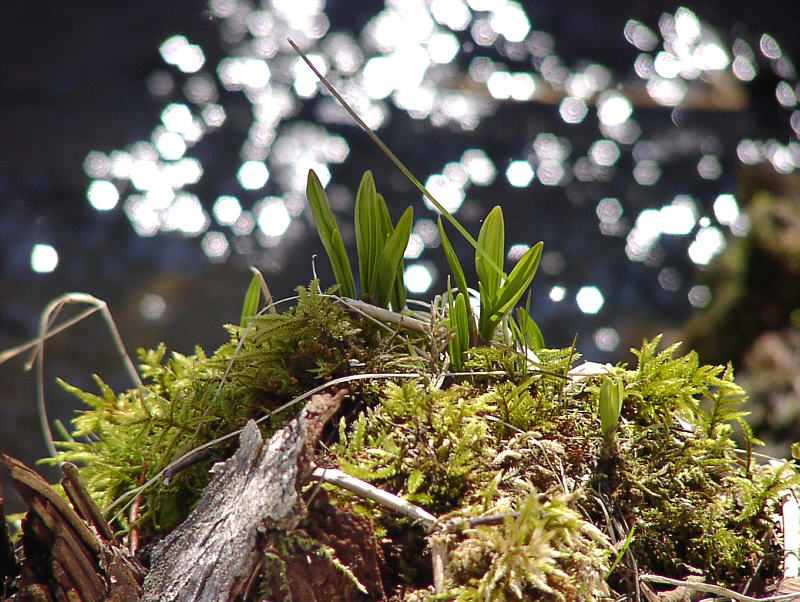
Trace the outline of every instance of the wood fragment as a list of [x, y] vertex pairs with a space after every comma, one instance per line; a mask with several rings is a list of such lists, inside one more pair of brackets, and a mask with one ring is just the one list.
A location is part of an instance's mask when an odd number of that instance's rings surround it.
[[110, 528], [87, 492], [74, 466], [68, 466], [64, 472], [64, 484], [70, 501], [65, 500], [37, 473], [17, 460], [0, 454], [0, 464], [10, 469], [14, 485], [30, 508], [23, 523], [23, 555], [19, 563], [14, 557], [14, 573], [6, 571], [0, 585], [14, 581], [18, 592], [13, 599], [60, 600], [132, 602], [139, 599], [145, 570], [125, 549], [110, 537]]
[[[256, 545], [258, 534], [270, 529], [292, 529], [306, 513], [298, 492], [300, 471], [298, 461], [305, 448], [308, 431], [305, 409], [280, 429], [265, 443], [255, 422], [250, 420], [240, 434], [240, 447], [215, 475], [204, 491], [196, 508], [184, 522], [156, 545], [152, 555], [152, 568], [144, 583], [143, 600], [229, 600], [244, 592], [258, 560]], [[328, 401], [331, 395], [320, 395]]]

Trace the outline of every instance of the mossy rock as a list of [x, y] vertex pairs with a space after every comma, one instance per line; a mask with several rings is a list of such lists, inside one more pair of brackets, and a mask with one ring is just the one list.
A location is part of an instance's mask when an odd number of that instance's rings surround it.
[[[499, 343], [468, 350], [462, 373], [449, 373], [439, 314], [415, 316], [431, 327], [415, 333], [365, 317], [314, 284], [300, 290], [296, 303], [284, 312], [254, 317], [247, 328], [229, 327], [231, 339], [213, 354], [167, 355], [164, 347], [139, 353], [145, 387], [116, 394], [101, 382], [99, 396], [69, 388], [90, 407], [74, 420], [73, 440], [60, 443], [62, 451], [56, 461], [76, 461], [92, 496], [112, 517], [121, 538], [134, 531], [144, 545], [163, 537], [190, 513], [209, 479], [209, 465], [234, 453], [237, 439], [230, 435], [254, 417], [267, 437], [298, 412], [311, 391], [348, 387], [350, 396], [325, 431], [315, 462], [337, 468], [433, 513], [438, 523], [428, 529], [392, 509], [325, 483], [324, 505], [319, 506], [319, 481], [306, 484], [303, 497], [317, 512], [263, 551], [265, 560], [258, 599], [285, 599], [291, 595], [291, 563], [315, 548], [346, 576], [358, 574], [336, 532], [325, 533], [325, 516], [351, 517], [376, 551], [370, 561], [387, 596], [397, 600], [612, 599], [658, 585], [636, 584], [637, 575], [655, 574], [674, 579], [690, 578], [740, 591], [748, 583], [751, 595], [773, 592], [782, 576], [781, 526], [774, 519], [783, 495], [799, 481], [793, 462], [764, 462], [752, 451], [757, 446], [739, 406], [746, 399], [729, 366], [701, 366], [695, 353], [679, 354], [677, 346], [659, 350], [659, 338], [643, 343], [630, 366], [579, 365], [575, 349], [541, 350], [534, 356]], [[624, 395], [619, 423], [613, 429], [602, 429], [598, 411], [599, 388], [608, 380], [622, 384]], [[204, 444], [214, 455], [163, 480], [163, 471], [180, 456]], [[430, 546], [447, 551], [435, 592]], [[120, 509], [138, 493], [138, 513], [133, 524]]]

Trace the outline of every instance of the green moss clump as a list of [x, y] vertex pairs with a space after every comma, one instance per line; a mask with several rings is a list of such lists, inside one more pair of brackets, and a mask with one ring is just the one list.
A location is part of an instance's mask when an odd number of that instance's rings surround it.
[[[73, 440], [56, 442], [62, 453], [48, 462], [72, 461], [82, 466], [81, 475], [94, 498], [103, 509], [157, 475], [182, 454], [240, 428], [250, 417], [259, 417], [286, 404], [292, 398], [331, 379], [350, 373], [350, 364], [366, 357], [373, 327], [356, 322], [314, 283], [310, 287], [298, 289], [298, 302], [285, 313], [256, 316], [243, 340], [244, 328], [227, 326], [231, 339], [209, 357], [198, 347], [191, 356], [173, 352], [169, 357], [163, 344], [153, 350], [139, 350], [140, 372], [147, 386], [116, 394], [96, 376], [100, 394], [86, 393], [62, 382], [63, 386], [90, 407], [74, 419]], [[157, 484], [144, 490], [139, 501], [139, 516], [135, 525], [144, 537], [169, 531], [187, 516], [209, 479], [209, 463], [229, 456], [238, 440], [231, 438], [215, 447], [213, 457], [177, 474], [169, 487]], [[265, 429], [267, 435], [302, 408], [296, 403], [272, 418]], [[123, 533], [131, 527], [123, 514], [118, 516], [118, 526]]]
[[[676, 346], [659, 351], [659, 338], [634, 351], [636, 367], [610, 366], [587, 376], [571, 370], [577, 357], [573, 349], [539, 350], [536, 364], [508, 347], [496, 345], [468, 349], [463, 364], [471, 376], [453, 376], [443, 368], [435, 338], [383, 328], [350, 314], [312, 284], [286, 313], [254, 317], [248, 331], [230, 326], [231, 340], [208, 358], [199, 348], [192, 356], [167, 355], [164, 346], [140, 354], [146, 387], [115, 394], [98, 379], [99, 396], [68, 388], [91, 407], [75, 419], [74, 440], [61, 443], [60, 460], [78, 461], [90, 491], [103, 509], [156, 475], [182, 453], [235, 431], [250, 418], [270, 417], [263, 425], [267, 435], [300, 409], [290, 400], [337, 377], [416, 371], [418, 379], [364, 379], [347, 383], [352, 394], [320, 465], [334, 466], [425, 508], [441, 521], [433, 536], [397, 513], [326, 484], [329, 496], [340, 509], [369, 516], [384, 544], [388, 590], [407, 600], [610, 599], [630, 591], [628, 564], [633, 557], [639, 570], [681, 579], [696, 571], [707, 581], [736, 588], [756, 576], [768, 584], [777, 578], [781, 555], [772, 514], [783, 490], [800, 482], [793, 464], [761, 465], [753, 459], [754, 440], [740, 407], [745, 393], [734, 383], [731, 367], [700, 365], [696, 354], [678, 355]], [[158, 480], [142, 492], [135, 526], [118, 517], [120, 531], [136, 526], [143, 538], [166, 533], [188, 514], [208, 480], [208, 463], [232, 454], [234, 437], [214, 445], [215, 457], [179, 473], [168, 486]], [[624, 384], [622, 414], [617, 428], [603, 434], [598, 414], [598, 394], [604, 378]], [[430, 593], [429, 536], [441, 539], [449, 550], [443, 593]], [[634, 533], [626, 556], [616, 558], [630, 532]]]

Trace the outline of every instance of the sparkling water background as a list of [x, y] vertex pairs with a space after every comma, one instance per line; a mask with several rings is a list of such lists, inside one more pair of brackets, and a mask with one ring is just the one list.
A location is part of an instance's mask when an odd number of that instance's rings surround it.
[[[325, 283], [334, 283], [304, 200], [305, 178], [310, 168], [326, 183], [346, 240], [352, 244], [351, 209], [362, 171], [371, 169], [395, 219], [411, 203], [416, 221], [406, 257], [407, 282], [415, 297], [425, 299], [444, 290], [447, 272], [434, 226], [436, 214], [321, 87], [285, 41], [290, 35], [404, 162], [475, 235], [491, 206], [502, 204], [507, 224], [508, 268], [537, 240], [545, 242], [545, 254], [533, 287], [533, 312], [550, 346], [568, 346], [576, 333], [583, 355], [601, 361], [631, 360], [627, 349], [656, 334], [676, 328], [695, 311], [716, 301], [697, 275], [750, 227], [739, 195], [742, 171], [759, 167], [787, 177], [800, 167], [796, 24], [800, 7], [751, 2], [625, 3], [458, 0], [363, 2], [300, 0], [146, 3], [126, 1], [53, 3], [35, 0], [2, 5], [0, 30], [0, 350], [35, 337], [46, 302], [66, 291], [80, 290], [107, 300], [129, 350], [163, 341], [172, 349], [189, 354], [196, 343], [211, 351], [225, 339], [222, 323], [236, 322], [252, 264], [263, 271], [276, 298], [311, 280], [314, 268]], [[54, 339], [47, 349], [45, 381], [51, 415], [68, 421], [77, 403], [53, 383], [56, 376], [88, 389], [96, 372], [118, 389], [129, 385], [103, 324], [96, 316]], [[31, 462], [46, 453], [37, 425], [33, 374], [22, 372], [23, 356], [0, 366], [0, 450]], [[461, 258], [472, 257], [469, 246], [451, 234]]]

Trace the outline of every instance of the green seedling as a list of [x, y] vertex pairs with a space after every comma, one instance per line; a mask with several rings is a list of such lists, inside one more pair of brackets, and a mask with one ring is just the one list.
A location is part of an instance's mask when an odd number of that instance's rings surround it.
[[[544, 243], [539, 242], [528, 251], [507, 276], [502, 268], [505, 254], [503, 217], [501, 207], [495, 207], [487, 217], [476, 241], [457, 220], [420, 182], [349, 105], [290, 38], [290, 44], [333, 96], [383, 152], [475, 249], [480, 295], [480, 313], [476, 329], [472, 310], [466, 302], [468, 294], [464, 272], [444, 231], [440, 216], [439, 229], [445, 254], [467, 309], [452, 321], [456, 332], [469, 332], [469, 344], [474, 345], [492, 340], [501, 322], [506, 318], [529, 286], [537, 270]], [[405, 287], [402, 283], [402, 251], [398, 243], [409, 238], [398, 234], [397, 239], [385, 239], [390, 224], [384, 200], [375, 191], [371, 176], [365, 174], [356, 201], [356, 232], [363, 296], [385, 307], [391, 296], [393, 308], [399, 311], [405, 300]], [[318, 230], [331, 260], [343, 295], [348, 296], [347, 291], [355, 292], [350, 269], [339, 231], [317, 179], [316, 188], [307, 194], [316, 219], [319, 211]], [[404, 233], [407, 215], [409, 234], [411, 222], [410, 207], [398, 223], [396, 231]], [[538, 345], [542, 334], [534, 322], [530, 328], [526, 319], [525, 331], [533, 333]], [[459, 341], [454, 346], [461, 349], [465, 342]]]
[[452, 332], [450, 340], [448, 342], [448, 350], [451, 361], [451, 367], [456, 371], [462, 371], [464, 367], [463, 364], [463, 354], [469, 347], [470, 340], [469, 323], [469, 313], [467, 300], [463, 293], [459, 293], [453, 302], [452, 289], [449, 292], [449, 313]]
[[615, 430], [618, 424], [624, 397], [624, 385], [620, 379], [613, 379], [605, 377], [599, 390], [598, 410], [601, 422], [601, 430], [604, 437], [609, 437], [611, 433]]
[[240, 328], [245, 328], [249, 320], [258, 313], [261, 296], [263, 276], [255, 269], [254, 273], [246, 293], [242, 308], [240, 323]]
[[[543, 243], [539, 242], [528, 250], [508, 276], [491, 268], [492, 265], [502, 264], [505, 254], [503, 211], [498, 205], [489, 213], [479, 234], [478, 245], [484, 253], [476, 253], [475, 263], [479, 281], [480, 305], [477, 332], [479, 339], [483, 341], [492, 340], [499, 324], [508, 315], [530, 284], [537, 270], [541, 256]], [[440, 218], [438, 225], [443, 248], [459, 292], [466, 296], [468, 293], [463, 269], [446, 234]], [[537, 343], [541, 340], [541, 333], [531, 317], [532, 326], [525, 325], [526, 332], [531, 331]]]
[[[409, 206], [401, 217], [396, 226], [392, 225], [385, 199], [376, 190], [371, 172], [367, 171], [363, 176], [356, 198], [354, 221], [362, 292], [362, 299], [385, 308], [390, 306], [397, 312], [405, 306], [407, 293], [403, 278], [403, 258], [410, 236], [413, 219], [413, 209]], [[319, 234], [333, 267], [335, 276], [342, 296], [356, 298], [356, 290], [352, 270], [341, 235], [326, 194], [316, 174], [311, 170], [308, 177], [307, 195]]]

